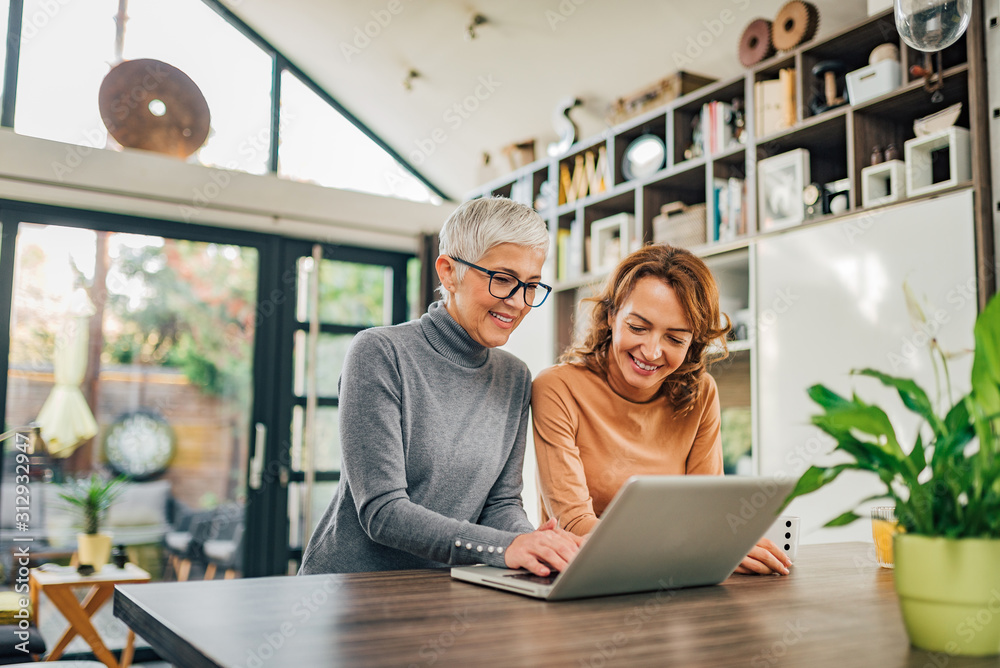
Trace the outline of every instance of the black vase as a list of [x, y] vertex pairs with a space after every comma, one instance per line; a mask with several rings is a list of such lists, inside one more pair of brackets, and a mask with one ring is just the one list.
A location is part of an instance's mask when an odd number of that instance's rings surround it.
[[117, 545], [112, 551], [111, 557], [114, 564], [117, 568], [121, 569], [125, 567], [125, 564], [129, 562], [129, 558], [126, 549], [124, 545]]

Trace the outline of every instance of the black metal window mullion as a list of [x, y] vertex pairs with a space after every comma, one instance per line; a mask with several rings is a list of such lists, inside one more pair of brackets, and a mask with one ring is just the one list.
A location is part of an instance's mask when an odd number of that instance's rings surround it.
[[[314, 474], [314, 478], [316, 482], [338, 482], [341, 478], [341, 472], [338, 470], [317, 470]], [[291, 470], [289, 473], [289, 482], [293, 483], [297, 482], [300, 483], [305, 482], [305, 472], [300, 470]]]
[[284, 67], [285, 59], [278, 53], [272, 50], [272, 77], [270, 123], [270, 141], [268, 163], [268, 170], [274, 174], [278, 174], [279, 164], [280, 125], [281, 105], [281, 75]]
[[[319, 327], [321, 334], [330, 334], [334, 335], [355, 334], [359, 333], [364, 330], [370, 328], [367, 326], [359, 326], [328, 324], [321, 324]], [[294, 328], [299, 331], [309, 331], [309, 322], [299, 322]]]
[[[0, 238], [0, 296], [4, 297], [0, 302], [0, 332], [6, 333], [4, 337], [0, 338], [0, 368], [3, 374], [0, 384], [0, 415], [6, 415], [7, 376], [9, 371], [9, 359], [10, 337], [6, 335], [10, 332], [11, 313], [13, 300], [13, 288], [15, 249], [18, 222], [10, 211], [0, 208], [0, 223], [2, 238]], [[0, 422], [0, 429], [4, 429], [7, 425], [4, 420]], [[0, 466], [2, 466], [2, 452], [0, 452]]]
[[[339, 407], [339, 397], [317, 397], [317, 407]], [[306, 397], [302, 396], [295, 396], [292, 401], [292, 405], [305, 408], [306, 404]]]
[[8, 18], [7, 32], [5, 45], [6, 53], [5, 69], [3, 75], [3, 104], [0, 113], [0, 127], [13, 128], [14, 122], [21, 39], [23, 8], [23, 0], [10, 0]]
[[385, 151], [407, 171], [438, 196], [447, 201], [452, 200], [446, 194], [421, 173], [404, 157], [387, 144], [353, 114], [343, 106], [324, 89], [228, 8], [221, 0], [202, 0], [210, 7], [255, 44], [273, 57], [274, 66], [272, 76], [272, 116], [271, 120], [272, 154], [269, 160], [271, 172], [277, 172], [277, 143], [280, 108], [280, 77], [282, 71], [287, 71], [294, 75], [326, 103]]

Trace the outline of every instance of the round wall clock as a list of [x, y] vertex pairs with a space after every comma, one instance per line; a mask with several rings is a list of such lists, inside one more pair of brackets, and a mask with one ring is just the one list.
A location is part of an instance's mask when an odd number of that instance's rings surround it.
[[109, 465], [114, 472], [138, 480], [153, 478], [163, 473], [169, 465], [175, 455], [175, 439], [173, 430], [164, 418], [152, 411], [140, 410], [121, 415], [111, 426], [105, 438], [105, 455]]

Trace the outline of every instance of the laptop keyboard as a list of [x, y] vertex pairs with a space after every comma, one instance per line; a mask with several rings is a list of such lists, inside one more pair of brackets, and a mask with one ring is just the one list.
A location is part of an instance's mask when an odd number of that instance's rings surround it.
[[547, 576], [540, 576], [530, 573], [521, 573], [506, 575], [505, 577], [528, 581], [533, 583], [545, 585], [551, 585], [559, 574], [558, 572], [553, 571]]

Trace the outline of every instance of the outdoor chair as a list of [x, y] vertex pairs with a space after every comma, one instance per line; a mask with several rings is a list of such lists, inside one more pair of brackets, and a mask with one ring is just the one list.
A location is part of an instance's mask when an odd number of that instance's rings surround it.
[[220, 528], [219, 537], [207, 539], [203, 546], [204, 555], [207, 562], [204, 580], [214, 579], [218, 568], [224, 569], [224, 579], [231, 579], [238, 576], [242, 570], [242, 560], [244, 528], [244, 521], [242, 515], [240, 517], [231, 521], [225, 526]]
[[163, 577], [164, 581], [172, 574], [177, 581], [186, 581], [189, 577], [192, 566], [196, 563], [205, 564], [203, 548], [204, 542], [210, 534], [212, 520], [215, 515], [215, 510], [194, 511], [175, 501], [173, 529], [165, 533], [163, 538], [165, 556]]

